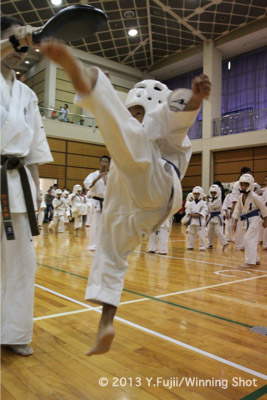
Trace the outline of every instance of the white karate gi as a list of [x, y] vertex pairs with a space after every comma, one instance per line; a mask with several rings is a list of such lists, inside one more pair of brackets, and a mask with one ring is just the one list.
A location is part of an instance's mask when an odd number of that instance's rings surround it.
[[86, 199], [87, 207], [87, 211], [86, 226], [90, 227], [92, 222], [93, 208], [93, 201], [90, 194], [90, 191], [88, 190]]
[[[6, 240], [5, 231], [2, 225], [1, 242], [2, 253], [1, 278], [1, 344], [28, 344], [32, 341], [33, 321], [34, 281], [36, 260], [21, 183], [18, 170], [7, 170], [10, 208], [15, 236], [15, 240]], [[48, 145], [38, 107], [37, 97], [29, 87], [17, 80], [14, 73], [14, 81], [11, 94], [5, 79], [1, 76], [1, 153], [5, 155], [14, 155], [23, 159], [24, 165], [39, 164], [53, 161]], [[28, 177], [36, 211], [36, 188], [30, 172], [26, 167]]]
[[228, 242], [223, 233], [222, 218], [221, 214], [220, 215], [212, 217], [211, 213], [215, 212], [219, 212], [221, 213], [222, 204], [221, 199], [219, 198], [215, 198], [214, 200], [210, 199], [208, 203], [208, 208], [209, 212], [207, 224], [208, 228], [208, 232], [209, 246], [213, 246], [215, 238], [217, 236], [222, 246], [226, 245]]
[[224, 213], [224, 214], [228, 213], [229, 219], [226, 219], [225, 217], [225, 236], [226, 238], [229, 242], [232, 241], [232, 225], [233, 223], [231, 214], [232, 202], [232, 197], [230, 192], [225, 198], [222, 206], [222, 210]]
[[[84, 198], [80, 195], [73, 193], [69, 196], [69, 198], [70, 204], [73, 210], [81, 207], [82, 204], [84, 204]], [[80, 214], [74, 217], [74, 228], [75, 230], [82, 227], [83, 221], [83, 216]]]
[[[259, 260], [257, 249], [258, 245], [258, 240], [260, 228], [260, 224], [262, 224], [262, 219], [258, 216], [248, 217], [249, 225], [247, 230], [247, 220], [241, 221], [245, 232], [244, 242], [245, 252], [245, 263], [255, 265]], [[259, 210], [263, 218], [267, 216], [267, 210], [259, 196], [250, 191], [244, 205], [242, 199], [244, 194], [241, 194], [236, 205], [233, 215], [233, 219], [239, 219], [241, 215], [247, 214], [255, 210]]]
[[[264, 250], [267, 250], [267, 229], [261, 226], [262, 234], [262, 246]], [[267, 187], [266, 187], [264, 188], [263, 189], [263, 193], [261, 197], [260, 195], [260, 198], [264, 204], [266, 209], [267, 207]]]
[[[98, 242], [99, 229], [101, 216], [101, 212], [100, 201], [92, 198], [91, 201], [92, 209], [90, 229], [89, 250], [96, 250]], [[91, 187], [94, 180], [100, 175], [100, 171], [98, 170], [88, 175], [84, 181], [84, 186], [90, 190], [90, 194], [93, 198], [95, 196], [104, 199], [106, 186], [105, 182], [102, 178], [97, 181], [93, 187]]]
[[70, 211], [69, 200], [69, 196], [66, 197], [64, 196], [61, 198], [64, 206], [64, 223], [69, 223], [69, 218], [71, 214]]
[[[239, 220], [237, 224], [237, 227], [235, 232], [234, 235], [235, 249], [238, 250], [243, 250], [244, 248], [244, 240], [245, 232], [243, 228], [243, 223]], [[236, 181], [233, 186], [232, 193], [231, 192], [232, 202], [238, 202], [238, 201], [240, 194], [239, 185], [239, 181]]]
[[145, 128], [134, 118], [121, 102], [109, 80], [100, 70], [96, 68], [98, 75], [97, 82], [91, 93], [87, 96], [78, 99], [79, 104], [94, 114], [104, 140], [112, 159], [109, 175], [106, 188], [104, 206], [101, 218], [99, 241], [90, 274], [85, 297], [92, 300], [118, 306], [128, 265], [126, 261], [127, 257], [141, 241], [144, 234], [148, 235], [159, 228], [165, 219], [179, 210], [182, 205], [182, 192], [180, 182], [172, 166], [162, 159], [163, 157], [171, 161], [179, 168], [182, 178], [185, 172], [192, 153], [190, 140], [185, 134], [194, 121], [198, 111], [178, 112], [170, 111], [168, 103], [164, 102], [145, 117]]
[[59, 199], [56, 197], [55, 197], [52, 202], [53, 208], [54, 208], [53, 219], [50, 223], [49, 225], [49, 229], [53, 230], [54, 234], [56, 232], [56, 228], [58, 225], [58, 231], [59, 233], [63, 233], [65, 230], [64, 222], [65, 206], [65, 202], [62, 197]]
[[168, 218], [161, 226], [156, 232], [154, 232], [150, 235], [149, 242], [149, 252], [158, 252], [161, 254], [167, 254], [168, 252], [168, 240], [170, 235], [172, 224], [172, 219]]
[[44, 200], [43, 195], [41, 195], [42, 200], [41, 201], [40, 207], [38, 211], [38, 215], [37, 218], [38, 222], [38, 226], [41, 227], [43, 223], [44, 217], [44, 209], [46, 208], [46, 204]]
[[188, 242], [187, 249], [194, 249], [194, 247], [197, 234], [199, 238], [199, 250], [206, 250], [206, 238], [205, 240], [206, 234], [206, 216], [208, 212], [207, 202], [201, 199], [196, 203], [194, 199], [188, 206], [188, 213], [197, 213], [202, 215], [196, 218], [191, 217], [188, 229]]

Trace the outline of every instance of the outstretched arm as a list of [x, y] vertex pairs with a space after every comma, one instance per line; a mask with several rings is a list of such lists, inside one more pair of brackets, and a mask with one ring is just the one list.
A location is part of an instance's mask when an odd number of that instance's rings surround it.
[[203, 100], [208, 98], [210, 93], [211, 87], [211, 83], [207, 75], [203, 74], [202, 75], [194, 78], [192, 82], [192, 90], [193, 92], [191, 97], [184, 109], [184, 111], [192, 111], [197, 109], [200, 107]]
[[97, 77], [93, 71], [85, 69], [80, 62], [76, 59], [72, 53], [71, 49], [65, 45], [59, 42], [50, 40], [42, 43], [40, 47], [41, 52], [46, 56], [56, 63], [60, 65], [68, 74], [77, 92], [81, 94], [89, 94], [93, 88], [95, 84]]

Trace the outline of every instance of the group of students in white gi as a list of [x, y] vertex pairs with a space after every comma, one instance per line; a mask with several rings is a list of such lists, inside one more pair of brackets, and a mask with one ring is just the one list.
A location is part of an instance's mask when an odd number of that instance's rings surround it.
[[[215, 184], [211, 185], [207, 199], [203, 189], [199, 186], [194, 187], [191, 193], [189, 193], [186, 200], [185, 209], [186, 214], [181, 223], [188, 225], [188, 241], [187, 250], [194, 250], [197, 235], [199, 239], [199, 250], [202, 251], [213, 248], [216, 236], [221, 244], [223, 250], [228, 246], [230, 242], [235, 241], [235, 250], [245, 250], [245, 261], [244, 266], [248, 267], [260, 264], [260, 262], [257, 250], [258, 242], [262, 243], [263, 249], [267, 249], [267, 207], [267, 186], [261, 190], [251, 174], [245, 173], [240, 176], [239, 180], [232, 185], [232, 192], [225, 197], [223, 204], [221, 198], [221, 190], [219, 186]], [[225, 224], [225, 233], [223, 233], [223, 219]], [[206, 247], [206, 236], [208, 236], [208, 244]], [[267, 178], [265, 178], [265, 186], [267, 183]], [[234, 239], [232, 236], [234, 231]]]
[[[82, 189], [81, 185], [74, 185], [73, 192], [71, 193], [67, 190], [55, 189], [55, 197], [52, 202], [53, 208], [53, 218], [48, 227], [49, 232], [54, 233], [61, 233], [65, 232], [65, 223], [69, 222], [71, 217], [74, 218], [74, 230], [76, 235], [79, 235], [79, 231], [82, 227], [83, 221], [83, 216], [88, 214], [88, 206], [87, 197], [82, 195]], [[41, 229], [44, 217], [44, 210], [46, 206], [43, 198], [38, 213], [38, 223], [39, 229]]]

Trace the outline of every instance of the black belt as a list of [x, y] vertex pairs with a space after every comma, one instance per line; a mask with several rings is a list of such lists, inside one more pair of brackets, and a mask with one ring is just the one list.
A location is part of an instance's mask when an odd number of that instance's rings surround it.
[[1, 200], [3, 220], [5, 229], [6, 235], [7, 240], [14, 240], [15, 236], [12, 224], [11, 215], [9, 205], [8, 189], [7, 176], [7, 170], [17, 169], [19, 173], [23, 191], [27, 212], [32, 235], [33, 236], [39, 235], [39, 232], [37, 224], [31, 190], [26, 171], [22, 162], [19, 158], [15, 156], [11, 156], [1, 155], [1, 163], [2, 167], [1, 172]]
[[95, 196], [91, 197], [95, 200], [98, 200], [100, 203], [100, 212], [102, 212], [103, 206], [104, 198], [99, 197]]

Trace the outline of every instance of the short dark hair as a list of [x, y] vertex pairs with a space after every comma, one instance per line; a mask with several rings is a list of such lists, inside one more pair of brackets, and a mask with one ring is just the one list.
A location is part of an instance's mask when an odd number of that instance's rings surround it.
[[111, 160], [109, 156], [105, 155], [104, 154], [101, 158], [100, 156], [100, 161], [105, 158], [106, 160], [107, 158], [110, 163], [110, 159]]
[[11, 26], [16, 25], [24, 26], [24, 24], [19, 20], [12, 17], [6, 16], [1, 16], [1, 21], [0, 19], [1, 27], [1, 32], [4, 32], [11, 27]]
[[252, 172], [250, 168], [248, 167], [243, 167], [240, 172], [241, 175], [248, 173], [251, 173]]

